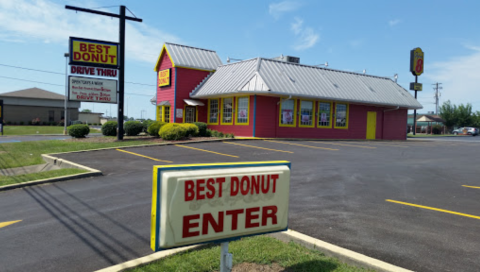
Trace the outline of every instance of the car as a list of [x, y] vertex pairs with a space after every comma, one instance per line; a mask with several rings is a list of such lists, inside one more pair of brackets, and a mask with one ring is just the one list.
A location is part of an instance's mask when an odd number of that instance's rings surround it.
[[452, 134], [457, 135], [470, 135], [475, 136], [479, 135], [479, 129], [474, 127], [463, 127], [456, 129], [452, 131]]

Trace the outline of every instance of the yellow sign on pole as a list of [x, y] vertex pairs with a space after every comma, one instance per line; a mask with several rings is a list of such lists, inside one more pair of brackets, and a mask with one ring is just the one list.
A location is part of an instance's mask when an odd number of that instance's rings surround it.
[[412, 50], [411, 49], [410, 64], [410, 70], [414, 76], [419, 76], [423, 73], [424, 69], [424, 53], [421, 48], [416, 48]]

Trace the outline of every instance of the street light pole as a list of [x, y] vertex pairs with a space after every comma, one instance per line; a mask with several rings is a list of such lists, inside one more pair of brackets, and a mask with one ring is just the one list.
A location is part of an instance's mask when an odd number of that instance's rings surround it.
[[65, 92], [64, 111], [64, 135], [67, 135], [67, 109], [68, 91], [68, 63], [69, 53], [65, 53], [64, 55], [65, 59]]

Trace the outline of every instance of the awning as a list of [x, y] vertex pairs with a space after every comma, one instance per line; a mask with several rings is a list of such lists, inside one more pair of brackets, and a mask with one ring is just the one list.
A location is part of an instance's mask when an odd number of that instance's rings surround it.
[[205, 104], [200, 101], [196, 100], [188, 99], [184, 99], [184, 102], [188, 104], [186, 105], [195, 106], [205, 106]]
[[168, 101], [159, 101], [161, 102], [157, 105], [160, 106], [171, 106], [170, 102]]

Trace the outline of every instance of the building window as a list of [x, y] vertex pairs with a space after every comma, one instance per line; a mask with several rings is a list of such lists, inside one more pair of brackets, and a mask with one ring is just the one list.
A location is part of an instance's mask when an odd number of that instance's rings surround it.
[[295, 116], [296, 108], [296, 100], [294, 99], [288, 99], [290, 100], [285, 100], [281, 102], [280, 107], [279, 126], [290, 127], [295, 127], [296, 125], [296, 120]]
[[218, 125], [218, 121], [219, 105], [219, 99], [209, 99], [208, 106], [208, 124], [214, 124]]
[[336, 103], [335, 110], [335, 128], [340, 128], [347, 129], [348, 127], [348, 104], [346, 104]]
[[65, 111], [61, 111], [61, 120], [64, 120], [65, 118]]
[[50, 110], [49, 113], [49, 119], [48, 117], [49, 122], [54, 122], [54, 110]]
[[331, 116], [332, 118], [331, 103], [329, 102], [319, 102], [318, 121], [318, 127], [328, 128], [331, 127]]
[[157, 121], [163, 121], [163, 106], [157, 106]]
[[299, 126], [302, 127], [314, 127], [314, 111], [315, 113], [314, 104], [315, 106], [314, 101], [306, 100], [301, 100], [300, 103], [300, 121]]
[[249, 123], [249, 98], [248, 96], [246, 97], [239, 97], [237, 98], [236, 111], [236, 124], [239, 125], [248, 125]]
[[233, 98], [223, 98], [222, 101], [222, 115], [221, 124], [224, 125], [231, 125], [233, 122]]
[[195, 106], [189, 106], [185, 105], [184, 113], [184, 117], [183, 122], [186, 123], [192, 123], [197, 121], [197, 107]]
[[164, 118], [164, 122], [169, 123], [170, 123], [170, 106], [164, 106], [164, 110], [163, 114]]

